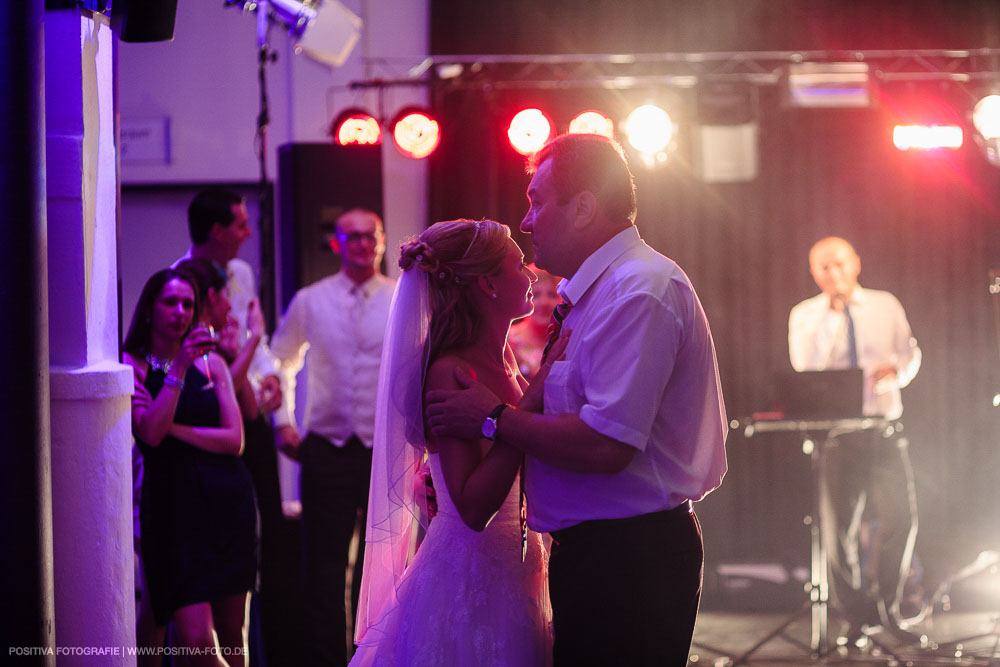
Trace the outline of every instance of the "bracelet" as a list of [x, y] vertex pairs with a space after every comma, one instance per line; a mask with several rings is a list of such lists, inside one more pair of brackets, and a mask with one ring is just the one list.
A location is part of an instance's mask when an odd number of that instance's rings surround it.
[[168, 374], [164, 376], [163, 385], [168, 386], [176, 387], [179, 392], [182, 391], [185, 385], [185, 380], [177, 378]]

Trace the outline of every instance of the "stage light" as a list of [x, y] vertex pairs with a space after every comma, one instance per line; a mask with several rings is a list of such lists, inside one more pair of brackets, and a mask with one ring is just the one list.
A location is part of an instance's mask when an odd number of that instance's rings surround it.
[[642, 105], [633, 110], [626, 119], [624, 129], [629, 143], [643, 154], [652, 155], [663, 151], [669, 144], [675, 134], [675, 127], [667, 112], [655, 105]]
[[440, 143], [441, 137], [439, 123], [426, 112], [414, 109], [406, 109], [399, 114], [393, 125], [393, 140], [398, 151], [403, 155], [412, 159], [424, 159], [433, 153]]
[[961, 127], [948, 125], [933, 125], [929, 126], [913, 125], [896, 125], [893, 131], [893, 142], [898, 150], [916, 150], [959, 149], [963, 144], [963, 133]]
[[993, 94], [984, 97], [978, 101], [973, 110], [972, 117], [974, 127], [985, 140], [1000, 138], [1000, 95]]
[[301, 37], [295, 47], [295, 53], [303, 53], [310, 58], [331, 66], [342, 66], [360, 39], [363, 25], [361, 18], [336, 0], [323, 0], [320, 4], [315, 4], [317, 15], [309, 24], [309, 30]]
[[614, 127], [614, 123], [610, 118], [599, 112], [595, 111], [586, 111], [579, 114], [571, 120], [568, 129], [568, 133], [573, 134], [595, 134], [614, 139], [615, 132]]
[[342, 66], [359, 39], [362, 27], [362, 20], [337, 0], [225, 0], [225, 5], [239, 7], [247, 13], [256, 13], [258, 18], [257, 39], [259, 47], [265, 45], [268, 40], [267, 34], [269, 25], [274, 24], [284, 27], [295, 42], [294, 50], [331, 66]]
[[351, 145], [377, 145], [382, 143], [382, 130], [379, 121], [366, 112], [358, 109], [348, 109], [341, 113], [331, 126], [330, 133], [335, 143], [342, 146]]
[[789, 64], [785, 79], [786, 89], [785, 103], [790, 107], [805, 108], [854, 108], [870, 106], [871, 90], [868, 64], [861, 62], [845, 62], [819, 63], [807, 62]]
[[528, 108], [517, 113], [511, 121], [507, 133], [511, 146], [519, 153], [526, 156], [534, 153], [544, 146], [552, 134], [552, 122], [542, 111], [536, 108]]

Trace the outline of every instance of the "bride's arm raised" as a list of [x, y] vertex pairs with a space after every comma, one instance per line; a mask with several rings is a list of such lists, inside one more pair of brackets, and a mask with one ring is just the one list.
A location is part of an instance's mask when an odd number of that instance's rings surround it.
[[[429, 448], [440, 453], [441, 464], [447, 490], [463, 521], [473, 530], [482, 531], [490, 522], [506, 499], [522, 461], [523, 455], [517, 449], [504, 443], [482, 439], [476, 443], [470, 441], [441, 437], [430, 437], [428, 443]], [[455, 379], [455, 367], [462, 367], [468, 371], [468, 364], [454, 357], [442, 357], [430, 365], [425, 383], [425, 390], [459, 388]]]

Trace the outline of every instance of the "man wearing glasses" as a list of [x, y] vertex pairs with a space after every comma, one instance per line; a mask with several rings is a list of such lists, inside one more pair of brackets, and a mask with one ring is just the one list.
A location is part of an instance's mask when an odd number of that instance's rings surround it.
[[[307, 652], [318, 665], [345, 665], [347, 660], [345, 582], [350, 546], [356, 526], [360, 526], [360, 541], [352, 578], [352, 614], [356, 611], [361, 580], [377, 384], [383, 339], [395, 283], [378, 271], [385, 248], [382, 221], [373, 211], [353, 208], [339, 216], [331, 247], [342, 259], [341, 271], [297, 291], [271, 340], [271, 350], [280, 359], [287, 384], [285, 407], [275, 415], [279, 446], [284, 453], [302, 464], [301, 487], [306, 596]], [[302, 438], [294, 420], [295, 379], [308, 349], [307, 398]]]

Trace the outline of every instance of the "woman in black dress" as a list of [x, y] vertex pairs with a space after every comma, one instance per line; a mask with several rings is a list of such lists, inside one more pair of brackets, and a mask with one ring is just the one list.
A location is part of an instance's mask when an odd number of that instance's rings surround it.
[[248, 374], [252, 360], [265, 332], [265, 323], [257, 297], [251, 300], [248, 309], [246, 340], [240, 340], [240, 323], [230, 314], [231, 304], [226, 270], [214, 261], [204, 258], [195, 258], [180, 262], [175, 268], [188, 274], [193, 278], [197, 287], [199, 306], [198, 321], [212, 325], [219, 335], [216, 350], [227, 362], [233, 382], [239, 406], [245, 420], [250, 421], [255, 419], [259, 412], [256, 395], [248, 379]]
[[192, 648], [191, 662], [197, 665], [246, 665], [246, 627], [248, 595], [256, 579], [256, 510], [250, 477], [240, 457], [243, 446], [242, 422], [227, 364], [214, 351], [215, 339], [207, 328], [192, 328], [198, 307], [197, 288], [188, 274], [169, 269], [154, 274], [145, 285], [124, 343], [124, 360], [134, 367], [137, 389], [132, 402], [132, 425], [145, 465], [140, 511], [140, 539], [147, 589], [158, 626], [173, 622], [176, 645]]

